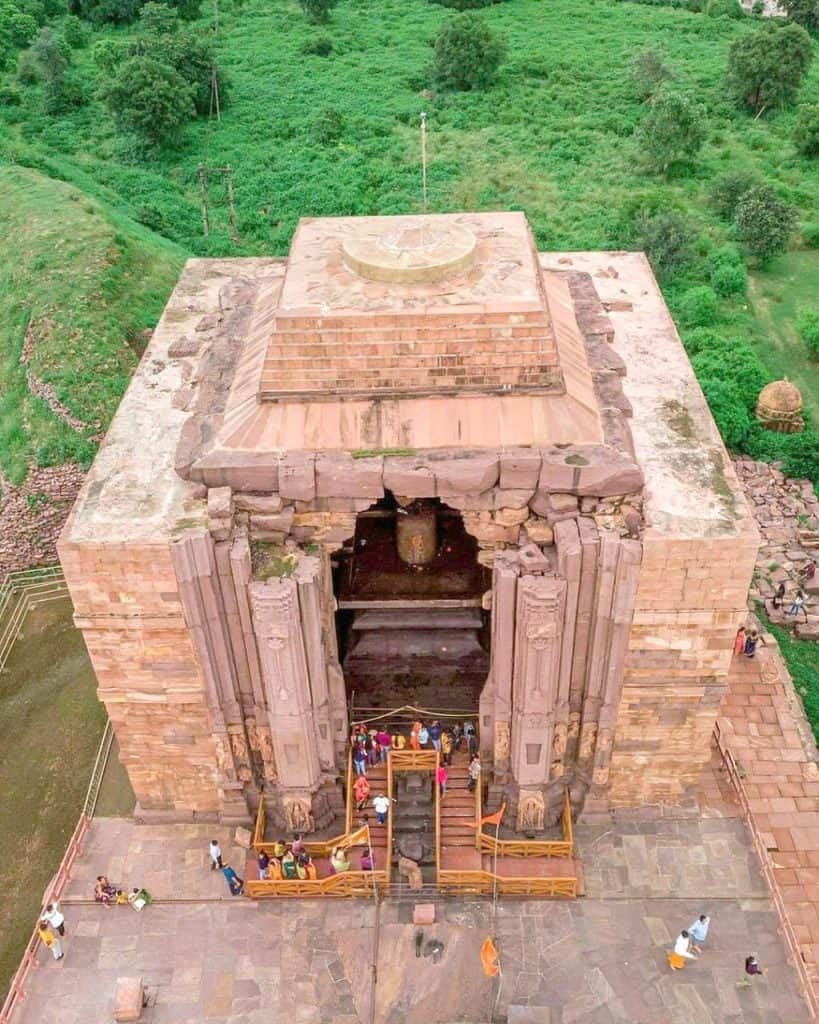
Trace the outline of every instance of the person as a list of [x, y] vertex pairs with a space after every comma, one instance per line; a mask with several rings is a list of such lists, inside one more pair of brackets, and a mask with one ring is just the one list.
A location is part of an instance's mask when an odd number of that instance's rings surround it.
[[461, 743], [463, 736], [463, 730], [460, 722], [456, 722], [453, 728], [453, 748], [456, 752], [461, 749]]
[[303, 835], [299, 833], [296, 833], [291, 844], [291, 852], [297, 857], [304, 852], [304, 842]]
[[344, 848], [337, 846], [331, 851], [330, 862], [331, 870], [333, 874], [340, 874], [350, 869], [350, 863]]
[[64, 916], [60, 909], [57, 901], [49, 903], [42, 917], [47, 921], [53, 932], [61, 938], [65, 936], [66, 932]]
[[475, 757], [478, 753], [478, 741], [477, 734], [472, 730], [468, 735], [468, 750], [470, 757]]
[[787, 612], [788, 615], [793, 615], [795, 618], [801, 610], [805, 614], [805, 619], [807, 622], [807, 611], [804, 606], [805, 598], [805, 593], [800, 587], [797, 591], [792, 603]]
[[117, 893], [116, 887], [111, 884], [106, 876], [98, 876], [94, 891], [94, 897], [95, 901], [101, 903], [105, 906], [109, 906], [115, 901]]
[[297, 877], [301, 880], [306, 880], [308, 876], [307, 873], [307, 866], [310, 861], [309, 853], [301, 852], [295, 859]]
[[469, 791], [474, 791], [479, 779], [481, 771], [481, 766], [479, 757], [475, 754], [470, 762], [468, 771], [469, 773], [469, 779], [467, 787]]
[[123, 906], [128, 905], [129, 901], [129, 896], [124, 889], [118, 889], [116, 895], [115, 901], [117, 906]]
[[761, 975], [764, 973], [758, 962], [758, 961], [755, 955], [749, 955], [745, 961], [745, 972], [749, 975]]
[[375, 867], [375, 858], [369, 846], [366, 846], [362, 852], [360, 860], [360, 869], [363, 871], [372, 871]]
[[440, 764], [436, 771], [436, 780], [440, 787], [440, 792], [442, 799], [446, 794], [448, 774], [445, 764]]
[[211, 839], [209, 846], [209, 854], [212, 862], [211, 866], [211, 870], [222, 869], [223, 865], [221, 848], [219, 842], [215, 839]]
[[352, 757], [355, 770], [357, 775], [362, 776], [366, 776], [368, 759], [366, 750], [363, 744], [357, 742], [353, 749]]
[[734, 655], [741, 655], [744, 651], [745, 647], [746, 631], [744, 626], [740, 625], [738, 628], [735, 638], [734, 645]]
[[263, 849], [258, 852], [257, 859], [259, 878], [261, 880], [267, 880], [269, 876], [269, 872], [270, 858], [266, 851]]
[[746, 657], [751, 658], [755, 657], [756, 650], [759, 642], [764, 644], [764, 640], [761, 639], [756, 629], [752, 629], [746, 634], [744, 650]]
[[378, 731], [376, 738], [379, 745], [381, 762], [386, 764], [391, 744], [391, 738], [389, 733], [384, 727]]
[[439, 721], [434, 720], [428, 731], [430, 740], [432, 743], [434, 749], [440, 752], [441, 750], [441, 727]]
[[783, 602], [785, 596], [786, 588], [784, 581], [781, 581], [778, 585], [774, 593], [772, 600], [772, 605], [774, 609], [779, 609]]
[[405, 749], [407, 742], [406, 738], [403, 734], [397, 733], [392, 738], [392, 746], [394, 749], [401, 750]]
[[281, 863], [284, 880], [292, 880], [297, 878], [296, 862], [292, 852], [288, 851], [283, 857]]
[[375, 730], [372, 730], [367, 736], [365, 742], [368, 763], [370, 767], [374, 767], [379, 760], [379, 754]]
[[39, 937], [43, 943], [52, 953], [54, 959], [59, 960], [64, 956], [59, 937], [52, 932], [50, 928], [47, 920], [44, 918], [40, 920], [38, 927], [38, 933]]
[[312, 859], [309, 854], [305, 853], [301, 855], [300, 862], [300, 871], [304, 870], [304, 877], [308, 880], [316, 880], [318, 876], [316, 867]]
[[224, 864], [222, 868], [222, 872], [227, 882], [232, 895], [237, 896], [242, 894], [244, 882], [229, 864]]
[[268, 876], [270, 880], [281, 881], [283, 878], [281, 860], [275, 857], [271, 857], [269, 863]]
[[127, 901], [135, 911], [140, 912], [145, 906], [151, 902], [151, 897], [146, 889], [138, 887], [134, 887], [132, 891], [127, 897]]
[[390, 799], [382, 793], [380, 793], [373, 801], [373, 807], [376, 813], [378, 824], [385, 824], [386, 822], [390, 804]]
[[410, 737], [410, 748], [414, 750], [420, 750], [420, 743], [419, 736], [423, 726], [422, 722], [416, 720], [412, 725]]
[[353, 790], [356, 803], [356, 810], [361, 811], [365, 806], [367, 801], [370, 796], [371, 790], [370, 784], [366, 776], [363, 775], [356, 778]]
[[799, 573], [800, 578], [803, 583], [814, 579], [816, 574], [817, 564], [815, 560], [811, 559]]
[[676, 940], [673, 952], [669, 954], [668, 961], [672, 969], [682, 969], [685, 965], [685, 959], [696, 959], [696, 955], [690, 951], [690, 938], [687, 930], [683, 930]]
[[694, 952], [698, 953], [702, 951], [702, 945], [706, 940], [710, 924], [710, 917], [702, 913], [689, 927], [688, 932], [691, 939], [691, 947]]
[[452, 750], [453, 744], [451, 732], [447, 729], [442, 732], [440, 743], [441, 741], [441, 750], [443, 757], [444, 764], [450, 767], [452, 758]]
[[422, 723], [420, 729], [418, 733], [418, 741], [421, 748], [426, 748], [428, 741], [429, 743], [430, 736], [429, 732], [425, 725]]
[[273, 852], [273, 856], [279, 860], [283, 857], [287, 849], [286, 845], [283, 840], [277, 839], [274, 843]]

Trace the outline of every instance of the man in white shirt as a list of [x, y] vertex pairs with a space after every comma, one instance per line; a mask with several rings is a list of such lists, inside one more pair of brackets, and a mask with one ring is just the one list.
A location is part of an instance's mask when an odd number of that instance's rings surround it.
[[688, 932], [690, 936], [692, 949], [697, 953], [701, 952], [701, 947], [707, 937], [710, 921], [710, 917], [702, 913], [697, 920], [689, 927]]
[[683, 930], [678, 937], [675, 944], [674, 953], [687, 959], [697, 959], [696, 955], [689, 950], [691, 944], [688, 930]]
[[65, 926], [65, 920], [64, 916], [60, 910], [58, 902], [53, 902], [48, 905], [43, 915], [43, 919], [47, 920], [53, 931], [61, 937], [65, 936], [66, 931]]
[[380, 793], [373, 801], [373, 807], [377, 816], [377, 820], [379, 824], [385, 824], [391, 800], [382, 793]]
[[222, 869], [223, 865], [222, 860], [222, 853], [220, 845], [216, 839], [211, 839], [209, 846], [209, 854], [212, 862], [211, 866], [211, 870]]

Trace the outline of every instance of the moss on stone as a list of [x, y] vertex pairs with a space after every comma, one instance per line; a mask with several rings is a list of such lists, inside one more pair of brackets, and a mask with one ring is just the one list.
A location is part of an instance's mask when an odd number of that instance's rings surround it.
[[252, 541], [250, 545], [252, 577], [256, 580], [262, 582], [272, 578], [291, 578], [296, 570], [298, 562], [298, 553], [286, 550], [283, 545], [270, 542]]

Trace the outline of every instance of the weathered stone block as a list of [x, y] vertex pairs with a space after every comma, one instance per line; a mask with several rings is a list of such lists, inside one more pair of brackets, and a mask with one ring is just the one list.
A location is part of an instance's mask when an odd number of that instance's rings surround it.
[[493, 518], [496, 523], [503, 526], [518, 526], [526, 522], [529, 516], [529, 512], [528, 508], [513, 509], [511, 508], [502, 508], [495, 511]]
[[251, 530], [268, 530], [279, 531], [285, 534], [289, 532], [293, 524], [295, 515], [295, 510], [291, 507], [285, 507], [279, 514], [273, 515], [251, 514], [250, 519]]
[[113, 1003], [113, 1014], [115, 1022], [131, 1022], [138, 1021], [142, 1013], [143, 1005], [143, 985], [141, 977], [122, 977], [117, 979]]
[[368, 458], [353, 458], [349, 453], [320, 453], [316, 458], [315, 466], [316, 478], [316, 498], [369, 498], [375, 500], [384, 496], [383, 474], [383, 458], [379, 456]]
[[[217, 450], [197, 460], [190, 469], [190, 478], [205, 483], [208, 487], [229, 486], [235, 491], [260, 492], [273, 492], [277, 490], [278, 480], [278, 463], [275, 456], [264, 452], [224, 451]], [[195, 422], [192, 418], [189, 423]]]
[[385, 457], [383, 468], [383, 487], [390, 490], [395, 494], [410, 498], [436, 497], [436, 486], [435, 475], [431, 468], [422, 460], [411, 458]]
[[439, 497], [444, 504], [454, 509], [461, 511], [490, 511], [494, 508], [493, 496], [493, 492], [489, 491], [482, 494], [448, 494], [440, 493]]
[[436, 456], [430, 459], [430, 465], [435, 471], [438, 493], [465, 493], [479, 494], [494, 487], [498, 481], [499, 467], [498, 456], [493, 453], [465, 452], [449, 457], [440, 458]]
[[221, 486], [223, 487], [213, 487], [208, 490], [207, 503], [208, 516], [210, 521], [221, 519], [230, 519], [233, 513], [233, 501], [231, 487]]
[[501, 489], [506, 490], [528, 489], [532, 490], [537, 486], [541, 464], [541, 452], [535, 449], [515, 448], [501, 452], [499, 463], [499, 484]]
[[431, 925], [435, 923], [435, 904], [431, 903], [419, 904], [414, 906], [413, 915], [413, 925]]
[[521, 509], [526, 507], [535, 493], [533, 489], [495, 489], [493, 492], [494, 509], [504, 508]]
[[534, 543], [540, 545], [552, 545], [554, 538], [552, 526], [545, 520], [531, 517], [525, 521], [524, 528], [530, 540]]
[[264, 494], [236, 493], [234, 497], [234, 505], [236, 509], [253, 513], [268, 514], [276, 514], [282, 510], [282, 498], [277, 494]]
[[312, 501], [316, 494], [315, 471], [315, 457], [314, 453], [296, 452], [288, 452], [281, 458], [278, 468], [278, 488], [280, 496], [284, 499], [307, 501]]

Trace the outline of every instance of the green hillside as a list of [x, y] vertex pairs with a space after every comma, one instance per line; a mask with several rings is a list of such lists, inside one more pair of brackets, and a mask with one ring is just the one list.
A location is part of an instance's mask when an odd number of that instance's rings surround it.
[[[3, 258], [0, 264], [0, 468], [12, 483], [21, 483], [31, 462], [46, 466], [72, 459], [87, 464], [96, 448], [95, 439], [107, 426], [145, 342], [140, 333], [155, 324], [185, 259], [182, 250], [71, 186], [17, 165], [0, 167], [0, 234], [3, 240]], [[45, 384], [66, 412], [65, 420], [54, 414], [36, 383]]]

